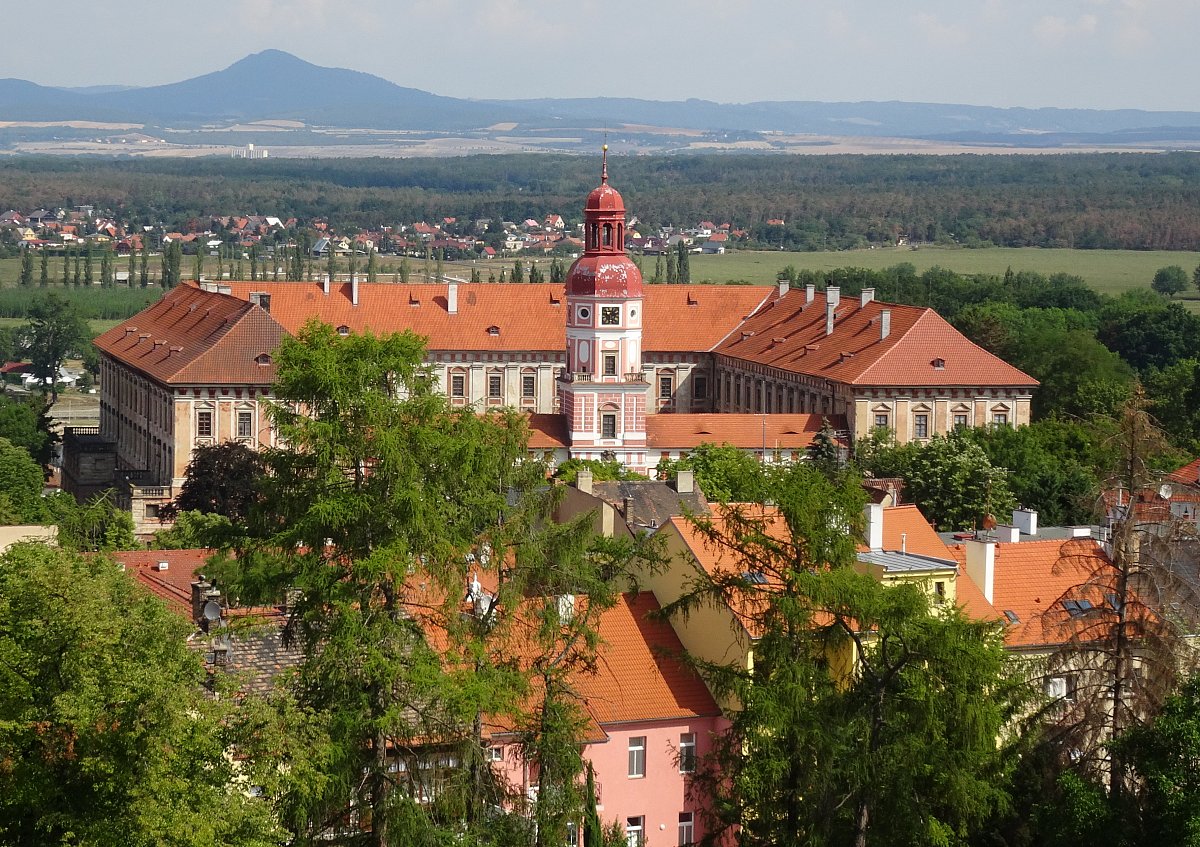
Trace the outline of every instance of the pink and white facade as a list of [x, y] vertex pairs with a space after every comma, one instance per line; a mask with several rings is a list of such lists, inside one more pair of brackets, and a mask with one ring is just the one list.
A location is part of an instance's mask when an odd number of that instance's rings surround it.
[[642, 362], [643, 297], [641, 272], [624, 252], [625, 211], [621, 195], [609, 185], [605, 160], [600, 186], [591, 192], [585, 206], [585, 252], [570, 268], [566, 285], [566, 321], [567, 365], [558, 382], [559, 412], [565, 416], [573, 457], [585, 459], [613, 458], [632, 469], [644, 472], [648, 466], [646, 423], [649, 389]]

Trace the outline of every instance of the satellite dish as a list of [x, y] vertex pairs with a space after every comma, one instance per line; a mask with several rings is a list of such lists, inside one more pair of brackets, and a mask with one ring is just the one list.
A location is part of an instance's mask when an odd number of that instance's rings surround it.
[[1173, 491], [1172, 486], [1168, 483], [1164, 483], [1158, 488], [1158, 493], [1161, 499], [1170, 499]]
[[222, 612], [221, 605], [209, 599], [205, 604], [202, 610], [202, 616], [206, 621], [215, 622], [220, 620]]

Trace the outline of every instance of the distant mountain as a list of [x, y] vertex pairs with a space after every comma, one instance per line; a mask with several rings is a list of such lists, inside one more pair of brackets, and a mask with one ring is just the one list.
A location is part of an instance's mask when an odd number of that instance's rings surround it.
[[203, 125], [285, 118], [317, 126], [387, 130], [396, 129], [459, 133], [478, 131], [497, 123], [518, 123], [517, 135], [547, 129], [621, 129], [625, 124], [727, 133], [779, 133], [958, 140], [970, 143], [1060, 146], [1075, 143], [1123, 143], [1171, 140], [1192, 144], [1200, 132], [1200, 113], [1112, 110], [999, 108], [950, 104], [891, 102], [828, 103], [811, 101], [766, 101], [731, 105], [696, 99], [666, 102], [627, 98], [464, 100], [404, 87], [367, 73], [313, 65], [283, 51], [268, 50], [248, 56], [223, 70], [168, 85], [139, 88], [96, 86], [74, 89], [52, 88], [22, 80], [0, 79], [0, 121], [127, 121], [162, 127], [194, 128]]
[[635, 99], [585, 98], [491, 101], [547, 115], [559, 120], [612, 126], [625, 123], [717, 131], [769, 131], [847, 136], [942, 138], [968, 133], [976, 136], [1021, 135], [1044, 133], [1118, 133], [1152, 128], [1174, 134], [1174, 128], [1200, 128], [1200, 112], [1153, 112], [1138, 110], [1030, 109], [891, 101], [873, 102], [762, 101], [743, 104], [724, 104], [696, 99], [666, 102]]
[[223, 70], [168, 85], [87, 93], [43, 87], [17, 80], [0, 80], [0, 120], [128, 120], [160, 126], [187, 126], [213, 122], [291, 119], [311, 124], [382, 129], [470, 130], [510, 118], [514, 109], [446, 97], [399, 86], [373, 75], [344, 69], [319, 67], [279, 50], [267, 50], [244, 58]]

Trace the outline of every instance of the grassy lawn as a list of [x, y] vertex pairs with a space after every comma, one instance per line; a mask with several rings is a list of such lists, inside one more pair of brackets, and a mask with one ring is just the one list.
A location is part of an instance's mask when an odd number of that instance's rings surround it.
[[[93, 319], [87, 322], [93, 333], [99, 334], [123, 322], [119, 320]], [[8, 328], [13, 327], [24, 326], [27, 322], [25, 319], [0, 317], [0, 327]]]

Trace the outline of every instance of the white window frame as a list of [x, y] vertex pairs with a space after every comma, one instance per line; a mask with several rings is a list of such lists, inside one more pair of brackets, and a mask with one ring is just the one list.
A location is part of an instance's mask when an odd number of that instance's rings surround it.
[[450, 376], [450, 394], [451, 398], [460, 399], [466, 397], [466, 374], [462, 373], [452, 373]]
[[499, 373], [488, 373], [487, 380], [488, 400], [496, 400], [503, 399], [503, 374]]
[[[235, 412], [235, 428], [236, 436], [239, 440], [244, 439], [253, 439], [254, 435], [254, 415], [253, 410], [245, 409], [237, 409]], [[243, 432], [243, 422], [247, 424]]]
[[695, 843], [694, 812], [680, 812], [678, 822], [678, 843], [679, 847], [688, 847]]
[[929, 437], [929, 414], [926, 412], [916, 412], [913, 417], [913, 433], [915, 438], [924, 439]]
[[[215, 410], [208, 407], [196, 409], [195, 417], [196, 425], [196, 438], [215, 438], [215, 429], [216, 415]], [[207, 432], [202, 431], [206, 426]]]
[[689, 733], [681, 733], [679, 741], [679, 773], [694, 773], [696, 769], [696, 735], [693, 731]]
[[625, 830], [627, 847], [642, 847], [645, 843], [645, 816], [629, 816], [626, 820], [626, 825]]
[[646, 736], [636, 736], [628, 738], [627, 776], [632, 779], [646, 778]]

